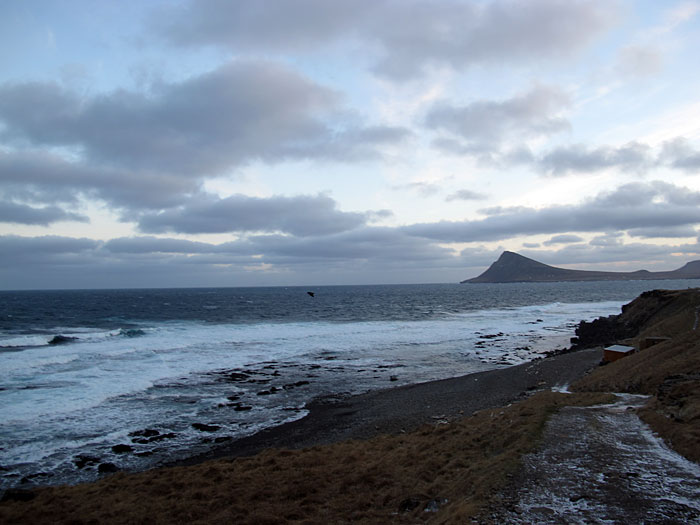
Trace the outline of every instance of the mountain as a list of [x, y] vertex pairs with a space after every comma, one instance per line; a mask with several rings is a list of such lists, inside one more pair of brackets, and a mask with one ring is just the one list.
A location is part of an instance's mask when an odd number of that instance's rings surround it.
[[680, 279], [700, 279], [700, 261], [689, 262], [677, 270], [662, 272], [650, 272], [646, 270], [641, 270], [633, 272], [613, 272], [570, 270], [547, 265], [513, 252], [504, 251], [499, 258], [483, 273], [477, 277], [460, 282], [465, 283], [488, 283], [583, 281]]

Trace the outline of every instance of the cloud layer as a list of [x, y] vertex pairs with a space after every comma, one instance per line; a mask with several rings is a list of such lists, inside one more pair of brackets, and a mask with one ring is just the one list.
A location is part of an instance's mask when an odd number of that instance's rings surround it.
[[301, 0], [280, 3], [267, 0], [247, 0], [235, 2], [197, 0], [186, 3], [182, 8], [163, 8], [153, 20], [156, 30], [168, 43], [186, 47], [213, 45], [239, 52], [270, 52], [285, 55], [291, 52], [308, 51], [348, 41], [365, 46], [379, 56], [372, 68], [378, 74], [398, 81], [422, 75], [434, 66], [460, 69], [492, 61], [514, 63], [526, 59], [558, 59], [571, 56], [608, 28], [616, 16], [616, 6], [611, 2], [547, 0], [535, 2], [501, 0], [484, 4], [451, 0], [439, 2], [424, 0], [361, 0], [354, 2], [326, 2], [322, 0]]

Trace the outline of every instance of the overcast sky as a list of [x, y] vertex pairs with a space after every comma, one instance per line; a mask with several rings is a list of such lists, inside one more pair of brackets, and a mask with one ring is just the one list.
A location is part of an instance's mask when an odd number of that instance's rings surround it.
[[700, 1], [568, 0], [119, 0], [3, 0], [0, 4], [0, 289], [454, 282], [480, 274], [505, 249], [566, 268], [609, 270], [671, 270], [700, 257]]

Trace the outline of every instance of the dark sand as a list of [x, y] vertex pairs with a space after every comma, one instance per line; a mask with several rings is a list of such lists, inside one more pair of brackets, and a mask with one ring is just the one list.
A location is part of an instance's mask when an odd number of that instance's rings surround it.
[[520, 365], [443, 380], [410, 385], [343, 398], [328, 397], [316, 400], [309, 404], [310, 413], [302, 419], [262, 431], [252, 436], [216, 447], [206, 453], [173, 463], [173, 465], [194, 465], [214, 458], [250, 456], [268, 448], [297, 449], [334, 443], [351, 439], [366, 439], [381, 434], [394, 434], [412, 431], [424, 424], [455, 420], [479, 410], [502, 406], [522, 399], [535, 391], [568, 384], [578, 379], [599, 364], [602, 353], [600, 349], [587, 349], [537, 360]]

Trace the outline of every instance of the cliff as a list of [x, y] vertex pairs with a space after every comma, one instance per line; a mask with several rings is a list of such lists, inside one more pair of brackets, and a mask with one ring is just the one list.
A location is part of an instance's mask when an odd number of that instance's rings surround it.
[[700, 261], [693, 261], [676, 270], [663, 272], [650, 272], [646, 270], [641, 270], [633, 272], [612, 272], [571, 270], [547, 265], [513, 252], [504, 251], [499, 258], [483, 273], [477, 277], [460, 282], [465, 283], [489, 283], [587, 281], [636, 280], [694, 279], [700, 279]]

